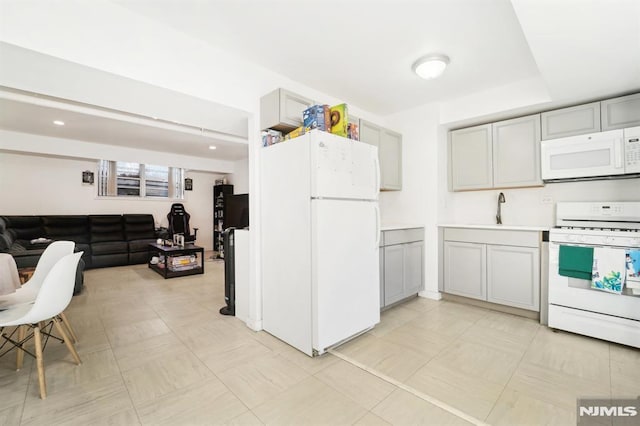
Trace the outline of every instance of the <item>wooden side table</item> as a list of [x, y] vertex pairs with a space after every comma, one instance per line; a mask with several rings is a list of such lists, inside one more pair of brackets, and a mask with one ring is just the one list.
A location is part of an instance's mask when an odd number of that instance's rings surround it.
[[23, 284], [27, 282], [32, 277], [34, 273], [36, 268], [34, 267], [30, 267], [26, 268], [23, 268], [18, 270], [18, 274], [20, 279], [21, 284]]

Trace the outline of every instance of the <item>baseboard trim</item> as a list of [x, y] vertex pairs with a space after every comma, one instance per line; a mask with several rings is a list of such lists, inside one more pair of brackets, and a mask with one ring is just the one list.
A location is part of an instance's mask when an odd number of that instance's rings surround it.
[[251, 329], [254, 331], [262, 331], [263, 329], [262, 320], [250, 320], [245, 321], [246, 326]]
[[433, 291], [423, 290], [418, 293], [418, 294], [421, 298], [422, 297], [434, 300], [441, 300], [442, 298], [442, 294], [437, 291]]
[[442, 293], [442, 298], [445, 300], [479, 307], [528, 318], [540, 321], [540, 316], [539, 312], [531, 311], [519, 308], [512, 307], [493, 303], [469, 298], [461, 296], [444, 293]]

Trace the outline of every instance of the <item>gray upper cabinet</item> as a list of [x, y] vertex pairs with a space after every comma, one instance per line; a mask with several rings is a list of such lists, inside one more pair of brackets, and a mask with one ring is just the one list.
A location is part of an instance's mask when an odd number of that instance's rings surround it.
[[541, 139], [546, 140], [578, 135], [598, 132], [601, 130], [600, 121], [600, 101], [552, 111], [545, 112], [541, 114]]
[[601, 111], [602, 131], [606, 131], [628, 127], [640, 126], [640, 93], [607, 100], [601, 102]]
[[276, 89], [276, 90], [262, 97], [260, 101], [260, 119], [261, 129], [275, 129], [287, 133], [303, 124], [302, 119], [303, 111], [314, 104], [313, 100], [298, 95], [283, 89]]
[[453, 131], [449, 135], [449, 144], [450, 186], [453, 191], [481, 189], [488, 189], [493, 187], [493, 154], [491, 124], [487, 124]]
[[493, 123], [492, 127], [493, 135], [493, 187], [498, 188], [537, 186], [542, 186], [540, 166], [540, 114]]
[[365, 120], [359, 119], [360, 128], [359, 126], [360, 141], [373, 145], [378, 147], [381, 177], [380, 190], [402, 190], [402, 136], [398, 133], [392, 131], [381, 127]]

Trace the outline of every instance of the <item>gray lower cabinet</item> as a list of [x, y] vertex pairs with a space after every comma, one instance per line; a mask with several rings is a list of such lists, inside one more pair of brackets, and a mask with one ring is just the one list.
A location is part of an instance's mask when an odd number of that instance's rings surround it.
[[404, 298], [405, 291], [404, 290], [404, 249], [403, 245], [396, 245], [394, 246], [384, 247], [384, 281], [385, 297], [384, 304], [385, 306], [400, 300]]
[[541, 113], [541, 140], [547, 140], [554, 139], [577, 135], [599, 132], [601, 131], [600, 114], [601, 116], [600, 101], [587, 104], [581, 105]]
[[360, 141], [378, 147], [378, 151], [381, 177], [380, 190], [402, 190], [402, 135], [362, 119], [359, 119], [359, 131]]
[[519, 231], [484, 229], [445, 228], [443, 235], [443, 291], [447, 293], [533, 311], [540, 311], [540, 256], [541, 234], [537, 231]]
[[606, 131], [611, 130], [629, 127], [640, 126], [640, 93], [631, 95], [606, 100], [601, 102], [601, 111], [602, 131]]
[[540, 253], [538, 248], [495, 245], [487, 245], [487, 301], [517, 307], [524, 309], [538, 311], [540, 307], [539, 302], [540, 262]]
[[409, 228], [409, 229], [386, 231], [382, 231], [380, 254], [381, 308], [385, 307], [416, 294], [422, 289], [424, 280], [424, 269], [423, 265], [424, 251], [423, 228]]
[[475, 243], [448, 241], [444, 241], [444, 289], [448, 293], [482, 300], [486, 300], [486, 245]]

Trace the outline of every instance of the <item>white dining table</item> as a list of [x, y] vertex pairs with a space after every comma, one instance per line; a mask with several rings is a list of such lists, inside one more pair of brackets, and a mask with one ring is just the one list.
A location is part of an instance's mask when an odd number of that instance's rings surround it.
[[4, 295], [13, 293], [21, 287], [17, 266], [14, 259], [10, 254], [0, 253], [0, 295]]

